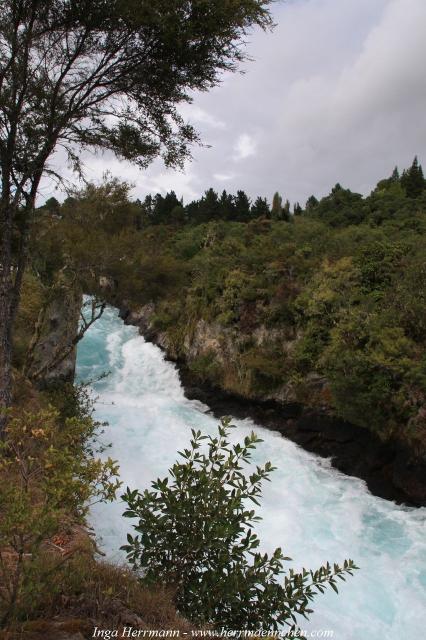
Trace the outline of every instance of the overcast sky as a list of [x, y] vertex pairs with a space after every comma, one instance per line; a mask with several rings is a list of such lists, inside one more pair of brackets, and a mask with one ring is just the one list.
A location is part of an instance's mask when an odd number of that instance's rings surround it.
[[[195, 96], [194, 104], [185, 109], [185, 114], [199, 130], [203, 141], [210, 148], [194, 148], [194, 158], [184, 172], [166, 171], [159, 161], [143, 171], [108, 156], [88, 159], [88, 178], [96, 180], [106, 170], [135, 184], [133, 195], [143, 198], [147, 193], [164, 192], [173, 189], [187, 201], [200, 195], [211, 186], [219, 191], [243, 189], [252, 197], [267, 196], [270, 201], [276, 189], [286, 198], [304, 203], [310, 194], [325, 195], [336, 182], [366, 194], [379, 179], [389, 174], [397, 163], [401, 167], [409, 165], [416, 153], [426, 165], [426, 0], [289, 0], [278, 2], [274, 7], [275, 29], [272, 33], [254, 32], [246, 48], [253, 60], [244, 64], [245, 74], [229, 74], [220, 86], [210, 92]], [[44, 196], [52, 195], [46, 187]]]

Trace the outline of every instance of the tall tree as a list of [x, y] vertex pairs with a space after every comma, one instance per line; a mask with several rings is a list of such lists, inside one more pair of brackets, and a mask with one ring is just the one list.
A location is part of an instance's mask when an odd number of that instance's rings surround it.
[[220, 216], [220, 207], [218, 195], [216, 191], [212, 188], [209, 188], [204, 194], [199, 202], [198, 213], [198, 222], [206, 222], [213, 219], [218, 219]]
[[405, 191], [407, 196], [411, 198], [416, 198], [422, 193], [425, 188], [425, 182], [422, 167], [419, 163], [416, 155], [410, 168], [404, 171], [401, 177], [401, 184]]
[[226, 192], [226, 190], [223, 190], [219, 200], [220, 210], [220, 217], [226, 220], [230, 220], [234, 218], [234, 197]]
[[[82, 171], [79, 154], [83, 149], [111, 150], [118, 156], [144, 167], [156, 156], [162, 156], [167, 165], [180, 165], [189, 154], [189, 145], [197, 139], [197, 133], [179, 116], [177, 104], [190, 99], [190, 91], [208, 89], [217, 83], [221, 72], [235, 69], [244, 57], [241, 44], [247, 31], [254, 25], [272, 26], [268, 8], [271, 0], [218, 0], [208, 3], [203, 0], [109, 0], [6, 0], [0, 4], [0, 159], [1, 181], [0, 210], [1, 245], [0, 254], [0, 412], [11, 403], [11, 369], [12, 333], [26, 260], [29, 231], [34, 218], [36, 196], [43, 175], [56, 175], [47, 162], [59, 146], [66, 151], [75, 170]], [[0, 422], [0, 433], [6, 421], [3, 416]], [[16, 251], [11, 250], [17, 235]]]
[[154, 203], [152, 213], [152, 220], [153, 224], [166, 224], [170, 215], [174, 208], [181, 205], [181, 203], [178, 199], [173, 189], [164, 196], [158, 193], [156, 195], [154, 198]]
[[250, 200], [247, 195], [243, 190], [238, 190], [236, 195], [234, 199], [234, 214], [237, 221], [243, 222], [247, 222], [250, 218], [250, 207], [251, 205]]
[[272, 219], [277, 220], [281, 219], [282, 215], [282, 198], [278, 192], [275, 192], [272, 202], [271, 215]]
[[318, 199], [313, 195], [311, 195], [308, 199], [305, 206], [306, 211], [310, 212], [316, 208], [319, 203]]
[[303, 210], [299, 202], [297, 202], [294, 204], [293, 211], [294, 215], [301, 215], [303, 212]]
[[291, 211], [290, 213], [291, 206], [290, 202], [287, 198], [286, 201], [283, 207], [282, 212], [282, 218], [287, 221], [290, 221], [291, 219]]
[[266, 217], [270, 217], [270, 210], [269, 205], [266, 198], [258, 197], [255, 201], [251, 208], [250, 214], [252, 218]]

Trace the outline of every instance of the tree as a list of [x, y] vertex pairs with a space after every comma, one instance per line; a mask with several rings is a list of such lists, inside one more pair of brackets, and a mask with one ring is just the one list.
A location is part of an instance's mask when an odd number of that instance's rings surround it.
[[181, 206], [181, 203], [173, 190], [163, 196], [159, 193], [156, 194], [153, 201], [152, 218], [152, 224], [167, 224], [171, 213], [175, 208]]
[[289, 221], [291, 218], [290, 207], [291, 209], [290, 201], [287, 199], [283, 207], [282, 212], [282, 218], [287, 221]]
[[404, 171], [401, 177], [401, 184], [405, 191], [407, 196], [411, 198], [416, 198], [421, 195], [421, 194], [425, 188], [425, 182], [422, 167], [419, 163], [416, 155], [410, 168]]
[[281, 219], [282, 215], [282, 198], [278, 192], [275, 192], [272, 202], [271, 215], [272, 219], [276, 220]]
[[270, 217], [270, 210], [269, 205], [266, 198], [258, 197], [255, 201], [251, 208], [250, 214], [252, 218], [266, 217]]
[[397, 166], [396, 165], [391, 175], [390, 180], [395, 183], [395, 182], [399, 182], [400, 178], [399, 171]]
[[209, 188], [204, 194], [199, 203], [197, 214], [198, 214], [198, 222], [207, 222], [210, 220], [218, 219], [220, 216], [220, 207], [218, 195], [213, 188]]
[[227, 220], [233, 220], [235, 211], [234, 210], [235, 207], [234, 202], [234, 197], [226, 192], [226, 190], [223, 190], [219, 200], [220, 208], [220, 218]]
[[189, 223], [193, 223], [195, 224], [199, 222], [199, 218], [200, 200], [193, 200], [185, 206], [185, 210], [186, 218]]
[[399, 171], [396, 165], [390, 177], [383, 179], [378, 182], [376, 187], [373, 193], [376, 192], [380, 192], [388, 190], [396, 185], [400, 183], [400, 178]]
[[47, 200], [43, 206], [43, 208], [49, 212], [54, 215], [59, 215], [60, 213], [60, 204], [58, 200], [54, 197], [52, 197]]
[[342, 187], [338, 182], [332, 189], [330, 194], [322, 199], [313, 209], [313, 213], [319, 217], [323, 221], [331, 226], [345, 226], [355, 224], [360, 224], [365, 218], [366, 213], [362, 195], [351, 191]]
[[236, 195], [234, 198], [234, 214], [237, 221], [243, 222], [247, 222], [250, 218], [250, 200], [246, 194], [243, 190], [238, 190]]
[[[297, 613], [306, 617], [311, 612], [309, 605], [315, 593], [322, 592], [328, 583], [337, 592], [336, 579], [356, 568], [352, 561], [345, 561], [343, 567], [326, 565], [314, 572], [285, 573], [283, 563], [289, 560], [278, 547], [271, 556], [259, 552], [259, 540], [252, 527], [260, 519], [248, 505], [247, 500], [259, 505], [262, 480], [268, 480], [273, 468], [269, 462], [247, 475], [243, 467], [250, 462], [251, 452], [261, 440], [254, 433], [244, 438], [244, 443], [231, 445], [229, 441], [230, 421], [224, 418], [216, 436], [203, 436], [193, 430], [190, 448], [180, 453], [182, 461], [174, 464], [167, 477], [152, 483], [152, 490], [141, 493], [128, 488], [122, 499], [127, 503], [126, 517], [138, 519], [135, 536], [128, 535], [128, 544], [122, 547], [134, 569], [141, 572], [143, 583], [164, 583], [174, 587], [177, 609], [194, 622], [201, 624], [210, 623], [220, 628], [248, 630], [278, 630], [283, 623], [294, 628]], [[202, 449], [207, 442], [207, 450]]]
[[148, 194], [145, 198], [142, 204], [142, 220], [149, 224], [150, 223], [152, 223], [153, 209], [154, 203], [153, 198], [151, 194]]
[[179, 204], [174, 207], [170, 213], [170, 222], [175, 225], [180, 226], [184, 224], [185, 222], [185, 212], [184, 207], [181, 205], [183, 204]]
[[179, 167], [188, 156], [190, 144], [197, 140], [197, 133], [178, 115], [177, 104], [191, 100], [190, 91], [207, 89], [217, 84], [221, 71], [235, 70], [244, 56], [241, 46], [244, 36], [252, 26], [270, 27], [269, 0], [223, 0], [206, 4], [204, 0], [151, 1], [143, 0], [74, 0], [9, 0], [0, 4], [0, 160], [1, 182], [0, 221], [1, 235], [0, 274], [0, 433], [5, 425], [4, 409], [11, 403], [11, 374], [12, 336], [26, 261], [30, 226], [35, 217], [35, 201], [42, 176], [60, 177], [47, 162], [58, 147], [64, 149], [73, 168], [81, 173], [83, 168], [79, 153], [84, 149], [109, 150], [143, 168], [155, 157], [161, 156], [167, 165]]
[[316, 208], [316, 207], [319, 203], [318, 199], [313, 195], [311, 195], [308, 199], [305, 206], [306, 211], [310, 212], [314, 209]]

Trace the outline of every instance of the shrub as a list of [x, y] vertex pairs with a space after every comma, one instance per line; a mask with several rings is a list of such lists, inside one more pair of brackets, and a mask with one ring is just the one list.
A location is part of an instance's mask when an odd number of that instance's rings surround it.
[[89, 415], [74, 416], [60, 421], [57, 410], [50, 407], [34, 413], [21, 410], [9, 418], [4, 440], [0, 444], [0, 626], [7, 624], [10, 620], [25, 617], [36, 608], [52, 577], [63, 565], [66, 559], [49, 555], [52, 537], [70, 528], [76, 523], [83, 523], [90, 502], [112, 500], [120, 483], [116, 478], [118, 471], [116, 463], [110, 459], [104, 462], [97, 458], [90, 443], [98, 426]]
[[[156, 583], [172, 585], [175, 590], [175, 601], [179, 611], [194, 622], [207, 623], [226, 628], [252, 630], [260, 626], [276, 631], [283, 623], [295, 629], [297, 614], [307, 616], [310, 612], [309, 603], [327, 584], [337, 591], [336, 580], [356, 568], [351, 560], [345, 561], [343, 567], [326, 565], [316, 571], [284, 572], [284, 562], [289, 560], [278, 547], [271, 556], [257, 551], [260, 542], [252, 527], [259, 519], [248, 505], [248, 500], [259, 506], [262, 480], [268, 480], [273, 468], [269, 462], [249, 475], [243, 471], [260, 439], [253, 433], [245, 438], [244, 443], [231, 445], [228, 439], [231, 426], [229, 419], [223, 419], [216, 436], [204, 436], [193, 430], [190, 448], [178, 453], [183, 460], [173, 464], [168, 477], [152, 482], [152, 490], [139, 491], [127, 489], [123, 497], [128, 506], [123, 516], [138, 519], [135, 529], [136, 535], [128, 535], [128, 544], [123, 546], [129, 561], [144, 584]], [[201, 448], [206, 442], [207, 450]]]

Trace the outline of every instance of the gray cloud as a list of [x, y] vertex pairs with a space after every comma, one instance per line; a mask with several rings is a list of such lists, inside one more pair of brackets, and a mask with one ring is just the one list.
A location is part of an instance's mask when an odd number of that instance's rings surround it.
[[209, 187], [231, 191], [243, 188], [252, 196], [263, 195], [270, 197], [277, 189], [290, 199], [304, 202], [311, 193], [326, 194], [337, 181], [358, 191], [367, 192], [377, 180], [389, 173], [395, 164], [406, 167], [416, 153], [426, 162], [426, 85], [423, 66], [426, 55], [426, 0], [293, 0], [275, 5], [276, 28], [273, 33], [254, 32], [248, 44], [248, 51], [254, 60], [244, 65], [246, 73], [225, 76], [223, 84], [209, 93], [195, 96], [193, 105], [185, 106], [183, 114], [197, 126], [207, 147], [194, 149], [194, 158], [183, 173], [166, 170], [158, 161], [144, 172], [107, 156], [90, 159], [87, 163], [89, 178], [100, 177], [105, 169], [135, 183], [135, 195], [143, 197], [146, 193], [173, 189], [187, 200], [200, 195]]

